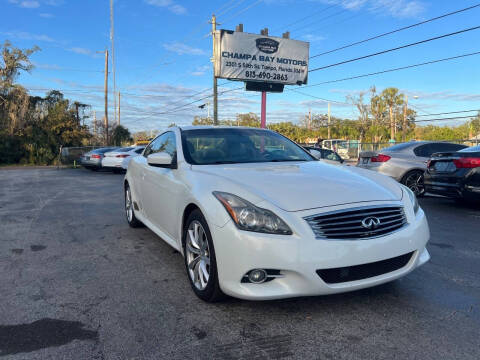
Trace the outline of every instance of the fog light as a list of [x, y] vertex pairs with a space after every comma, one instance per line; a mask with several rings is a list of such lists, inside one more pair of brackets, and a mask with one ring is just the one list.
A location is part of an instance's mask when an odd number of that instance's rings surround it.
[[256, 269], [249, 272], [248, 277], [249, 281], [253, 283], [263, 283], [267, 278], [267, 274], [265, 270], [261, 269]]

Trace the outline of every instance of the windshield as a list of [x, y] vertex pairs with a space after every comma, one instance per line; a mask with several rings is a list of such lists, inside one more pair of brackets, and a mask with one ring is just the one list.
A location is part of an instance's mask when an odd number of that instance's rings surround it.
[[237, 129], [231, 128], [202, 129], [182, 130], [182, 137], [183, 150], [186, 161], [192, 164], [200, 165], [235, 163], [270, 162], [297, 161], [312, 161], [316, 160], [298, 145], [284, 137], [274, 132], [266, 130], [241, 128]]

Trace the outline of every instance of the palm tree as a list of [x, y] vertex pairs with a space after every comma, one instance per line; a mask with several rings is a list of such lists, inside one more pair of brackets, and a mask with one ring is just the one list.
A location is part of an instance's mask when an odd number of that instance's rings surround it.
[[390, 137], [393, 141], [395, 139], [396, 127], [396, 123], [394, 115], [394, 109], [398, 106], [404, 104], [404, 95], [399, 93], [399, 89], [391, 87], [383, 90], [381, 97], [387, 106], [389, 110], [390, 126]]

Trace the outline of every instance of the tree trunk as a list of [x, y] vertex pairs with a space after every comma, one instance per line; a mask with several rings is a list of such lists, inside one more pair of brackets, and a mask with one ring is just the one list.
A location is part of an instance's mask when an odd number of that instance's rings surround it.
[[393, 114], [393, 108], [390, 104], [389, 109], [390, 122], [391, 128], [391, 139], [395, 139], [395, 124]]

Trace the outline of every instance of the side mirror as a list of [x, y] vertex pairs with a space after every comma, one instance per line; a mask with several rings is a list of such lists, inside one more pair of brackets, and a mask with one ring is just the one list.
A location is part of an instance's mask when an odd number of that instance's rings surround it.
[[309, 149], [309, 151], [311, 154], [312, 155], [318, 159], [321, 159], [321, 152], [317, 150], [311, 149]]
[[147, 163], [152, 166], [167, 168], [171, 168], [172, 166], [172, 158], [168, 153], [164, 152], [158, 152], [160, 153], [155, 153], [148, 155], [147, 159]]

